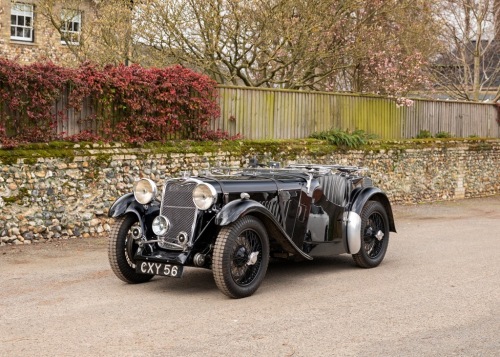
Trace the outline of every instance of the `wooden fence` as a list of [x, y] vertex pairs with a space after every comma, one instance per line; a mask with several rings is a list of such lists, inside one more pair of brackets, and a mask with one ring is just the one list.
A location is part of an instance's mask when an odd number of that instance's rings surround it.
[[490, 104], [447, 101], [414, 100], [412, 107], [398, 106], [394, 100], [381, 97], [349, 94], [339, 94], [224, 86], [219, 86], [221, 115], [211, 128], [224, 130], [233, 135], [239, 133], [249, 139], [273, 139], [304, 138], [315, 132], [336, 128], [346, 130], [361, 129], [382, 139], [414, 138], [421, 130], [427, 130], [434, 134], [438, 132], [448, 132], [457, 137], [465, 137], [474, 136], [500, 138], [499, 111], [494, 105]]
[[[382, 139], [399, 139], [416, 137], [421, 130], [427, 130], [434, 134], [438, 132], [449, 132], [455, 137], [467, 137], [472, 136], [500, 138], [499, 109], [491, 104], [445, 101], [415, 100], [411, 107], [397, 106], [394, 100], [381, 97], [349, 94], [341, 94], [225, 86], [219, 86], [220, 117], [212, 123], [212, 129], [220, 129], [234, 135], [240, 133], [245, 139], [283, 139], [306, 138], [312, 133], [333, 128], [351, 130], [361, 129]], [[54, 107], [54, 113], [66, 111], [58, 122], [57, 131], [66, 135], [73, 135], [85, 130], [96, 130], [95, 122], [84, 120], [99, 112], [91, 99], [87, 99], [81, 112], [65, 109], [68, 95], [64, 94]], [[8, 116], [0, 105], [0, 121]]]

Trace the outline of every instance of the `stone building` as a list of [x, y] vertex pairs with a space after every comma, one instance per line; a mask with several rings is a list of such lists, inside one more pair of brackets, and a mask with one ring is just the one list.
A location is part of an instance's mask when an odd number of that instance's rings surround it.
[[57, 14], [60, 26], [59, 30], [52, 24], [47, 14], [37, 0], [0, 0], [0, 57], [15, 61], [21, 64], [26, 64], [38, 61], [49, 60], [58, 64], [70, 64], [76, 60], [70, 50], [69, 45], [78, 45], [82, 27], [90, 11], [85, 11], [91, 4], [91, 0], [81, 2], [80, 9], [70, 9], [64, 8], [62, 2], [56, 1], [52, 13]]

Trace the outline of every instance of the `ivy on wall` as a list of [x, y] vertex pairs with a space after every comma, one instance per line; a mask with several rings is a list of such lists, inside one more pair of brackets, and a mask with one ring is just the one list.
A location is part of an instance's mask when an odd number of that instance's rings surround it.
[[53, 120], [50, 119], [57, 114], [52, 112], [52, 106], [60, 95], [63, 87], [70, 75], [68, 70], [51, 64], [42, 64], [36, 63], [29, 66], [22, 66], [10, 61], [0, 59], [0, 102], [2, 102], [2, 117], [0, 123], [0, 140], [4, 146], [14, 146], [20, 142], [26, 142], [49, 141], [54, 139]]
[[[218, 116], [219, 110], [216, 100], [216, 83], [208, 77], [179, 66], [164, 68], [144, 68], [136, 65], [128, 66], [108, 66], [100, 68], [93, 64], [86, 63], [77, 68], [64, 68], [51, 63], [38, 63], [22, 66], [4, 59], [0, 59], [0, 142], [3, 147], [14, 147], [22, 143], [33, 142], [47, 142], [57, 139], [63, 139], [73, 141], [118, 141], [128, 143], [140, 143], [148, 141], [164, 141], [167, 135], [182, 139], [204, 140], [229, 138], [226, 132], [208, 130], [210, 121]], [[80, 112], [84, 100], [92, 100], [94, 110], [80, 120], [86, 122], [91, 129], [83, 131], [76, 135], [68, 136], [55, 130], [58, 118], [63, 118], [68, 107]], [[67, 106], [56, 110], [56, 101], [64, 95], [68, 95]]]

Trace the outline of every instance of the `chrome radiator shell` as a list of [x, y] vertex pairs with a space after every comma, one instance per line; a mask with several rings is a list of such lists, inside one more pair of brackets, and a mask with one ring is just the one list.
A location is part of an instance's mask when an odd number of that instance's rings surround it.
[[[192, 197], [192, 192], [198, 183], [196, 180], [184, 179], [175, 179], [166, 181], [163, 191], [160, 210], [160, 214], [168, 218], [171, 224], [169, 231], [163, 236], [158, 237], [159, 239], [158, 245], [162, 248], [169, 250], [175, 250], [179, 251], [183, 250], [192, 243], [193, 237], [195, 232], [196, 220], [198, 214], [198, 210], [194, 204]], [[178, 239], [179, 235], [187, 235], [188, 240], [188, 244], [181, 245]]]

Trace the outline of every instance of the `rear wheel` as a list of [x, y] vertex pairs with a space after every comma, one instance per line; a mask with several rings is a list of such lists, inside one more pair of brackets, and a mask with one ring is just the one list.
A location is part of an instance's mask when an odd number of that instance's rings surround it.
[[385, 208], [380, 202], [374, 201], [368, 201], [363, 208], [361, 215], [361, 248], [359, 252], [353, 255], [353, 259], [358, 266], [365, 268], [370, 268], [378, 266], [384, 258], [388, 246], [389, 238], [389, 228], [388, 217]]
[[269, 261], [269, 242], [265, 228], [261, 221], [249, 215], [239, 219], [235, 222], [222, 228], [218, 235], [214, 248], [212, 268], [215, 282], [219, 289], [226, 295], [232, 298], [243, 298], [252, 295], [259, 287], [266, 273]]
[[139, 225], [138, 219], [133, 213], [120, 217], [116, 220], [112, 228], [108, 244], [108, 256], [111, 267], [116, 276], [127, 283], [141, 283], [146, 282], [152, 279], [153, 275], [140, 274], [135, 271], [136, 265], [133, 258], [139, 246], [135, 242], [132, 237], [131, 232], [133, 228]]

